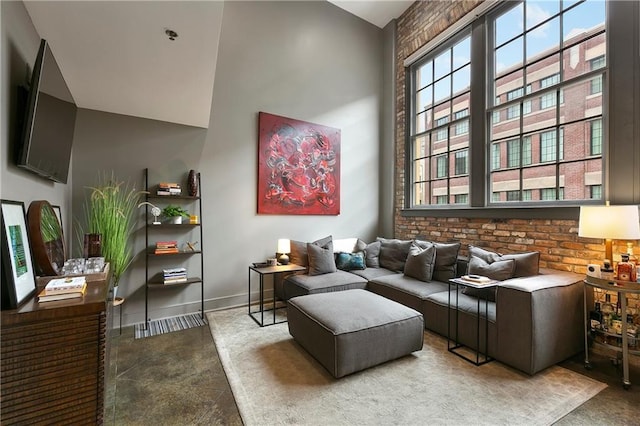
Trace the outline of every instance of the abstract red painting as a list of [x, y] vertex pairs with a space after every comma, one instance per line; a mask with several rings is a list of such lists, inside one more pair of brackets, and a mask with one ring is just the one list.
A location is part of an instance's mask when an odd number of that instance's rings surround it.
[[259, 117], [258, 192], [258, 214], [318, 215], [338, 215], [340, 211], [340, 130], [317, 124], [260, 112]]

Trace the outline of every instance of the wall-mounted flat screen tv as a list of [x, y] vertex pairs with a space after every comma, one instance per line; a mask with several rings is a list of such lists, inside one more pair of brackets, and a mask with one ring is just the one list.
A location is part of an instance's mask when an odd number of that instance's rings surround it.
[[69, 166], [73, 140], [77, 107], [73, 98], [47, 42], [42, 39], [34, 67], [25, 108], [24, 123], [22, 131], [22, 139], [18, 149], [17, 162], [18, 166], [57, 182], [67, 183]]

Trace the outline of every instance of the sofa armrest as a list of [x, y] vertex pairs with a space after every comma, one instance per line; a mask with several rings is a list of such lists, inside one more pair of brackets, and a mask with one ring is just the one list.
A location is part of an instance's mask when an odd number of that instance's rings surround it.
[[540, 274], [536, 276], [510, 279], [500, 284], [496, 295], [497, 359], [529, 374], [534, 374], [541, 370], [566, 359], [584, 349], [584, 333], [583, 276], [574, 273], [545, 269], [541, 269]]

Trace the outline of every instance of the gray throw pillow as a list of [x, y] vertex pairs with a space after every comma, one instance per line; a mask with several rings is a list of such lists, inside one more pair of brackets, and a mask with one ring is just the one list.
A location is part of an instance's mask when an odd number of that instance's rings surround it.
[[[479, 257], [472, 255], [469, 261], [469, 266], [468, 270], [469, 274], [481, 275], [496, 280], [502, 281], [513, 277], [513, 275], [515, 268], [515, 262], [513, 259], [501, 260], [497, 260], [490, 263]], [[478, 289], [470, 287], [466, 287], [462, 290], [464, 294], [474, 297], [486, 299], [493, 302], [496, 302], [496, 287], [485, 289]]]
[[470, 275], [478, 275], [487, 277], [494, 280], [503, 281], [512, 278], [515, 270], [515, 260], [513, 259], [498, 260], [491, 263], [488, 263], [478, 257], [472, 256], [469, 262], [469, 267], [468, 271]]
[[469, 246], [469, 251], [470, 257], [475, 256], [480, 258], [489, 263], [499, 260], [514, 259], [515, 261], [515, 269], [512, 277], [524, 277], [538, 275], [539, 271], [539, 266], [540, 252], [531, 252], [511, 254], [504, 254], [497, 253], [473, 246]]
[[378, 237], [377, 240], [381, 243], [380, 254], [379, 258], [381, 267], [394, 271], [400, 272], [404, 271], [405, 263], [413, 240], [386, 239]]
[[459, 242], [453, 243], [443, 243], [431, 242], [420, 240], [416, 240], [417, 244], [422, 247], [427, 247], [428, 244], [433, 244], [436, 249], [434, 270], [432, 279], [446, 283], [457, 276], [457, 262], [459, 250], [461, 245]]
[[308, 258], [306, 244], [308, 243], [292, 240], [290, 240], [290, 244], [291, 252], [289, 255], [290, 263], [305, 267], [309, 266], [308, 265]]
[[309, 275], [311, 276], [329, 273], [336, 272], [337, 270], [334, 258], [333, 247], [332, 241], [325, 245], [325, 247], [322, 247], [313, 243], [307, 243], [307, 249], [309, 264]]
[[492, 263], [500, 259], [500, 254], [490, 251], [471, 245], [469, 245], [469, 254], [470, 258], [475, 257], [481, 259], [487, 263]]
[[412, 244], [409, 251], [405, 265], [404, 272], [405, 275], [423, 281], [428, 282], [432, 280], [433, 271], [436, 253], [435, 246], [431, 245], [427, 248], [422, 248], [416, 244]]
[[365, 246], [364, 252], [365, 254], [365, 263], [367, 267], [374, 268], [380, 268], [379, 256], [381, 245], [380, 241], [376, 241]]
[[[290, 241], [291, 247], [291, 252], [289, 255], [290, 263], [305, 267], [309, 266], [307, 247], [307, 243], [293, 240]], [[314, 241], [313, 244], [322, 247], [326, 247], [327, 243], [332, 242], [332, 236], [330, 235], [321, 239]]]
[[515, 266], [514, 277], [521, 277], [534, 276], [539, 274], [539, 266], [540, 252], [526, 252], [528, 253], [508, 254], [502, 255], [502, 259], [515, 259]]

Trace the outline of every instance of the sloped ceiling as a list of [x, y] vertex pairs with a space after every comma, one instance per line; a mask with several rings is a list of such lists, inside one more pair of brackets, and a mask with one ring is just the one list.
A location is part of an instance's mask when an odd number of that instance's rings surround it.
[[[222, 1], [184, 1], [25, 1], [25, 6], [40, 36], [47, 40], [78, 107], [207, 128], [209, 124], [216, 65], [224, 5]], [[382, 28], [392, 19], [400, 15], [413, 2], [409, 1], [330, 1], [335, 5]], [[179, 34], [172, 42], [165, 33], [168, 28]]]

